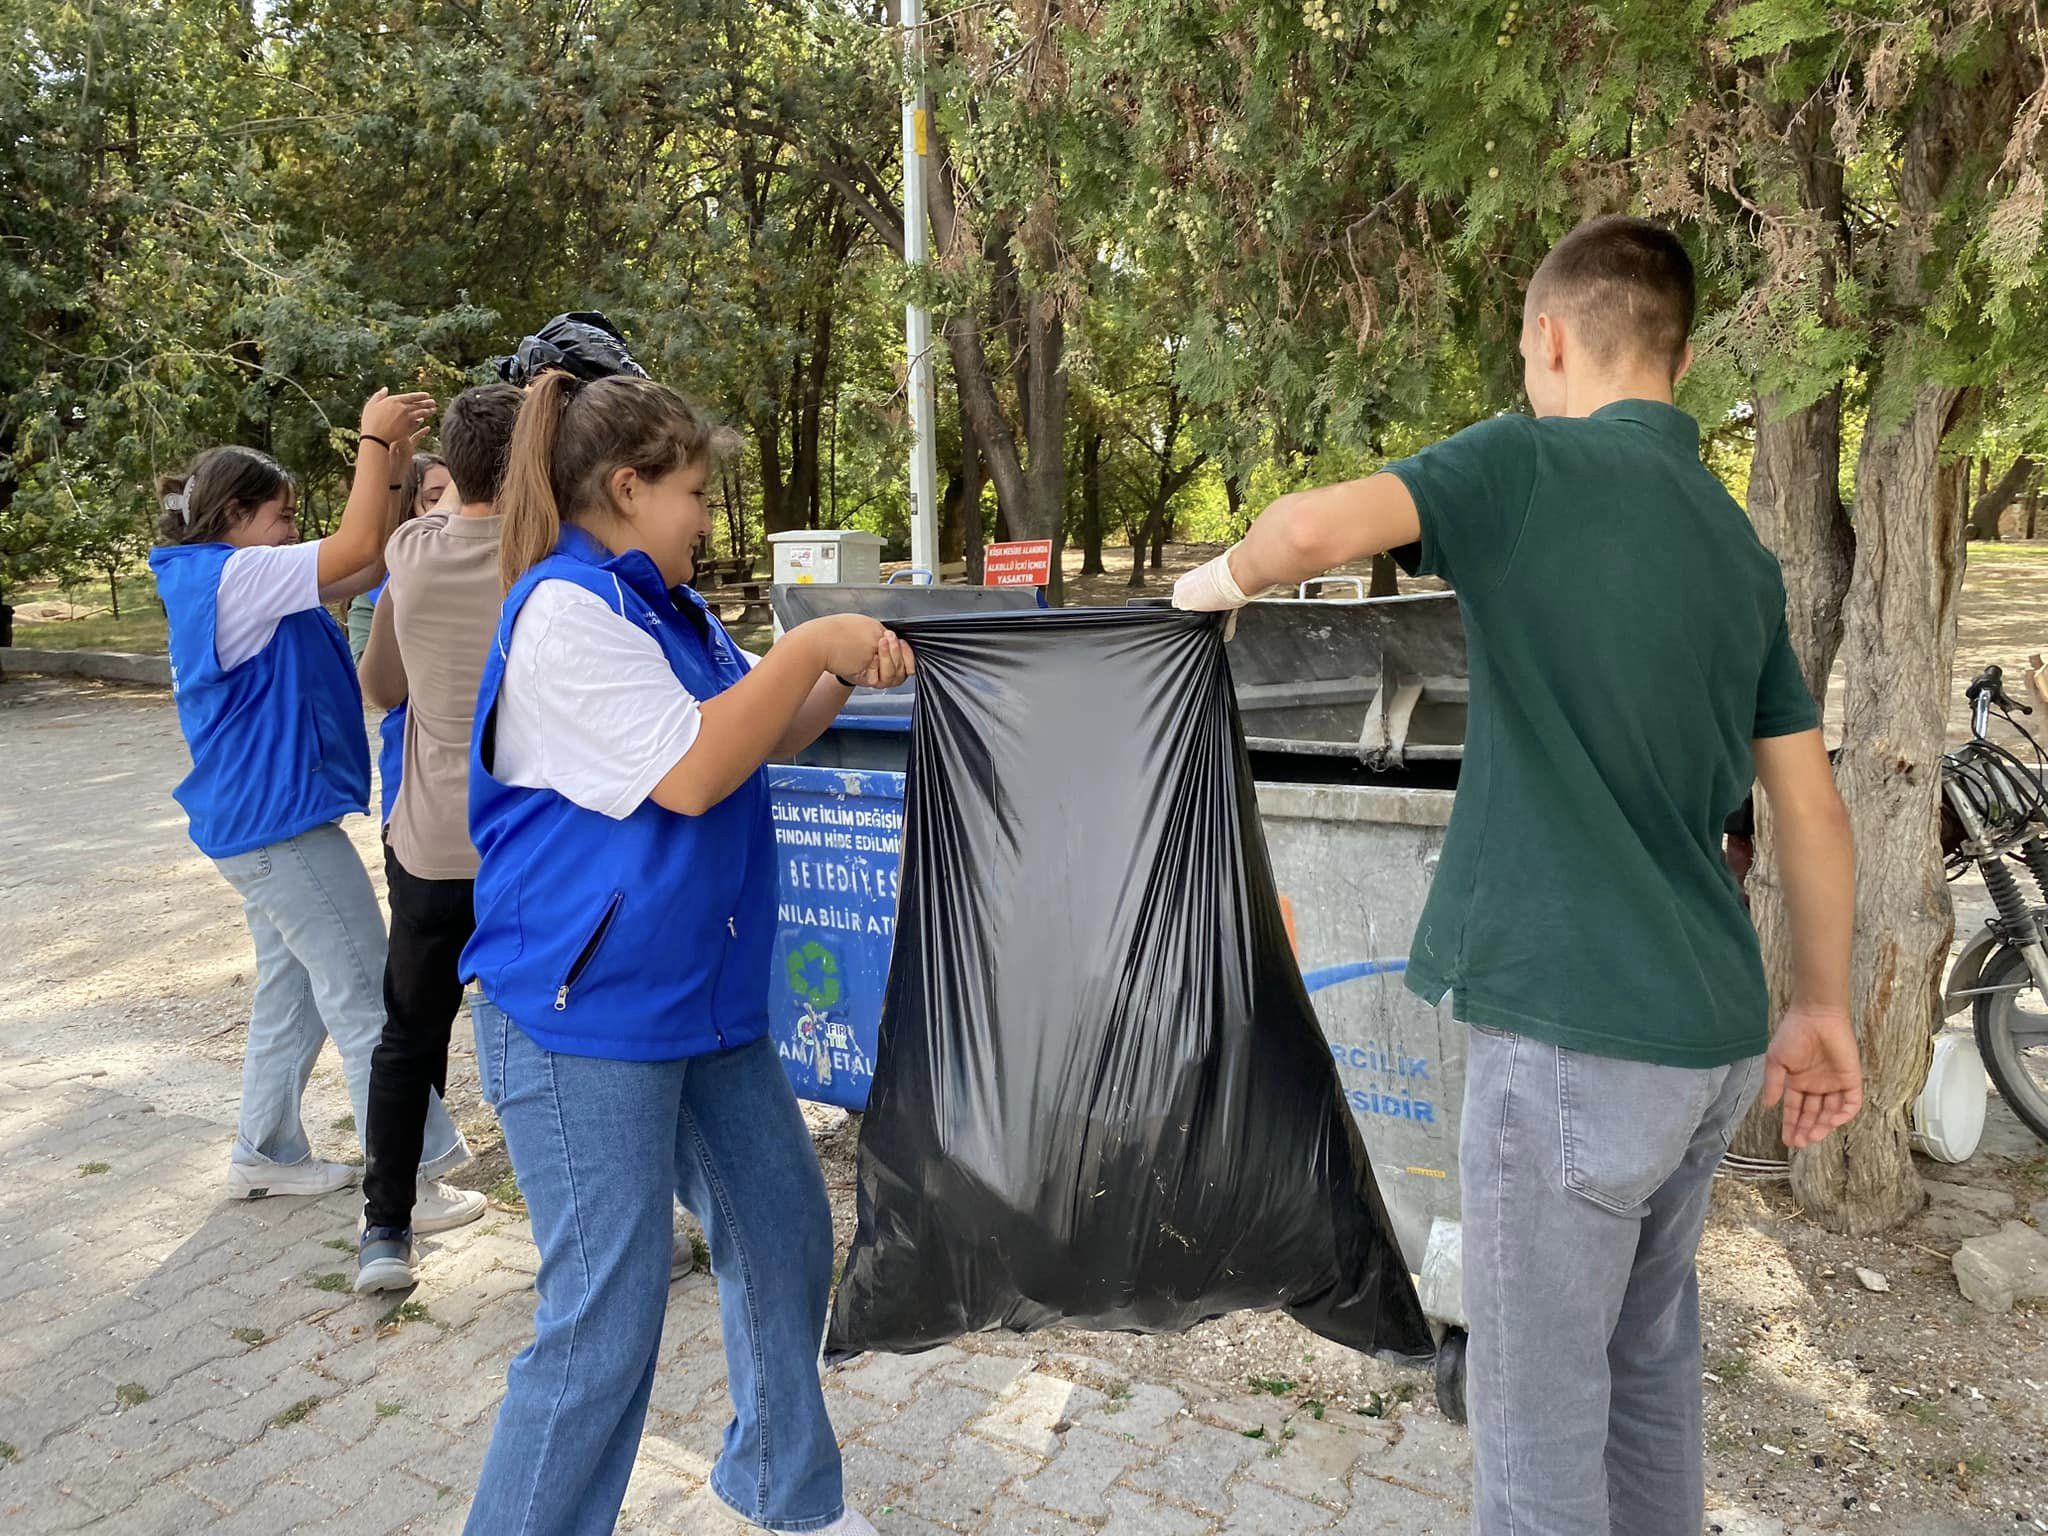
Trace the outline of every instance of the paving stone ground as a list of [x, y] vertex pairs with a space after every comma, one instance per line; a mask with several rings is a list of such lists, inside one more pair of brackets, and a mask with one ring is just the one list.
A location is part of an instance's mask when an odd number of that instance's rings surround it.
[[[0, 1377], [0, 1529], [10, 1533], [347, 1531], [353, 1536], [460, 1530], [510, 1358], [530, 1335], [534, 1254], [523, 1219], [503, 1213], [429, 1243], [420, 1286], [406, 1306], [346, 1293], [351, 1198], [230, 1204], [217, 1188], [229, 1128], [195, 1115], [164, 1111], [53, 1059], [0, 1054], [0, 1302], [6, 1322]], [[888, 1534], [1106, 1532], [1126, 1536], [1315, 1531], [1448, 1533], [1463, 1527], [1464, 1437], [1431, 1418], [1397, 1425], [1303, 1421], [1266, 1433], [1260, 1403], [1203, 1399], [1154, 1381], [1112, 1384], [1069, 1356], [1047, 1364], [945, 1348], [914, 1358], [872, 1356], [827, 1375], [827, 1392], [844, 1444], [849, 1489]], [[621, 1530], [718, 1534], [743, 1529], [721, 1513], [703, 1486], [727, 1414], [714, 1287], [699, 1275], [674, 1287], [653, 1408]]]
[[[166, 695], [11, 679], [0, 683], [0, 1536], [92, 1530], [114, 1536], [451, 1533], [461, 1530], [510, 1360], [530, 1335], [535, 1256], [523, 1218], [496, 1207], [482, 1223], [426, 1242], [421, 1285], [404, 1306], [350, 1295], [356, 1197], [230, 1205], [220, 1187], [232, 1133], [252, 959], [233, 893], [189, 844], [170, 794], [185, 761]], [[1071, 1352], [1071, 1341], [1035, 1353], [952, 1348], [913, 1358], [870, 1357], [827, 1375], [828, 1400], [844, 1445], [849, 1493], [889, 1536], [1292, 1536], [1446, 1536], [1467, 1529], [1470, 1464], [1466, 1437], [1429, 1411], [1321, 1422], [1272, 1399], [1226, 1398], [1182, 1381], [1140, 1379]], [[715, 1290], [696, 1275], [673, 1287], [652, 1407], [620, 1530], [673, 1536], [738, 1536], [704, 1486], [726, 1416]], [[307, 1093], [307, 1124], [327, 1156], [348, 1149], [347, 1100], [330, 1050]], [[1710, 1515], [1719, 1536], [1812, 1536], [1755, 1513]], [[451, 1102], [476, 1103], [473, 1054], [460, 1030], [451, 1066]], [[1898, 1526], [1899, 1536], [1961, 1536], [1982, 1526]], [[375, 876], [373, 827], [348, 824]]]
[[[530, 1336], [535, 1255], [523, 1217], [496, 1208], [479, 1224], [425, 1242], [420, 1286], [405, 1305], [350, 1295], [356, 1196], [230, 1204], [220, 1189], [237, 1101], [232, 1029], [246, 1013], [249, 958], [233, 894], [189, 845], [168, 794], [184, 765], [165, 696], [12, 680], [1, 686], [0, 944], [0, 1534], [454, 1533], [462, 1527], [510, 1360]], [[1222, 1400], [1173, 1382], [1128, 1381], [1107, 1365], [1048, 1350], [1041, 1358], [944, 1348], [915, 1358], [869, 1357], [827, 1375], [828, 1400], [843, 1441], [849, 1493], [889, 1536], [1211, 1536], [1318, 1531], [1446, 1536], [1465, 1527], [1466, 1441], [1439, 1419], [1280, 1424], [1274, 1403]], [[620, 1531], [737, 1536], [704, 1485], [727, 1415], [715, 1289], [701, 1274], [673, 1287], [652, 1407]], [[309, 1092], [307, 1122], [329, 1156], [345, 1150], [345, 1102], [330, 1051]], [[367, 857], [375, 834], [351, 823]]]

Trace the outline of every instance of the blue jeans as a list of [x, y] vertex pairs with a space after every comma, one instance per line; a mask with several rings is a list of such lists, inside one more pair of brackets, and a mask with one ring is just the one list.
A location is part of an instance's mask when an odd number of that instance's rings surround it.
[[[359, 1143], [367, 1124], [371, 1057], [383, 1032], [385, 1014], [382, 987], [386, 950], [385, 926], [368, 875], [347, 834], [331, 823], [253, 851], [215, 862], [243, 899], [257, 958], [234, 1162], [296, 1164], [312, 1155], [301, 1117], [301, 1100], [324, 1039], [332, 1038], [342, 1061]], [[437, 1095], [429, 1105], [421, 1168], [431, 1176], [467, 1160], [468, 1149]]]
[[1467, 1359], [1476, 1536], [1698, 1536], [1705, 1513], [1700, 1343], [1696, 1261], [1716, 1169], [1761, 1082], [1762, 1057], [1702, 1071], [1610, 1059], [1476, 1028], [1470, 1034], [1460, 1152], [1465, 1302], [1470, 1332]]
[[471, 1006], [484, 1094], [498, 1113], [541, 1257], [535, 1341], [514, 1360], [466, 1528], [467, 1536], [595, 1536], [613, 1529], [634, 1463], [654, 1377], [668, 1295], [672, 1240], [671, 1197], [679, 1197], [704, 1226], [718, 1282], [733, 1417], [710, 1481], [714, 1493], [741, 1516], [760, 1525], [802, 1531], [829, 1525], [844, 1512], [840, 1455], [822, 1396], [818, 1361], [832, 1276], [833, 1238], [825, 1185], [806, 1127], [771, 1040], [681, 1061], [633, 1062], [551, 1053], [536, 1045], [496, 1006], [478, 997]]

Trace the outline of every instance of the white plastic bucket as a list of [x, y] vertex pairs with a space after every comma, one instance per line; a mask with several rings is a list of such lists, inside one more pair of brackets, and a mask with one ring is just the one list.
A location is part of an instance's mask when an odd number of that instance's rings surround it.
[[1979, 1147], [1985, 1123], [1989, 1085], [1974, 1036], [1967, 1032], [1946, 1032], [1936, 1036], [1929, 1076], [1912, 1109], [1913, 1145], [1936, 1160], [1951, 1164], [1965, 1162]]

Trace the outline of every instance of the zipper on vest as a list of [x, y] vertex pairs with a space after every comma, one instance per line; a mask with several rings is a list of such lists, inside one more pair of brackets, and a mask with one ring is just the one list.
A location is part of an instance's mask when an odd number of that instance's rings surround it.
[[711, 990], [714, 1036], [720, 1049], [725, 1049], [727, 1041], [721, 1025], [718, 1021], [723, 991], [723, 979], [728, 966], [731, 942], [737, 939], [736, 916], [730, 915], [726, 920], [729, 942], [728, 947], [720, 952]]
[[581, 949], [556, 994], [554, 1008], [556, 1012], [566, 1011], [570, 991], [584, 973], [594, 958], [614, 920], [624, 892], [615, 892], [608, 902], [598, 922]]

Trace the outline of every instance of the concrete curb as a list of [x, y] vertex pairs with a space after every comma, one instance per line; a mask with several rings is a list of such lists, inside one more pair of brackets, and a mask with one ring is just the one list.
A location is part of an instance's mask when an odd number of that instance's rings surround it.
[[168, 656], [81, 650], [43, 650], [20, 647], [0, 648], [0, 673], [17, 673], [75, 677], [167, 687], [172, 683]]

